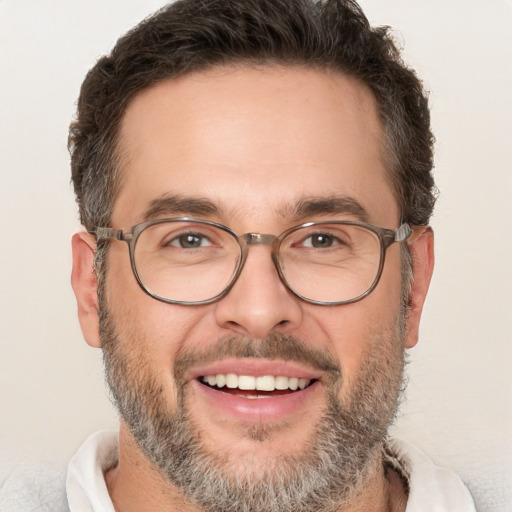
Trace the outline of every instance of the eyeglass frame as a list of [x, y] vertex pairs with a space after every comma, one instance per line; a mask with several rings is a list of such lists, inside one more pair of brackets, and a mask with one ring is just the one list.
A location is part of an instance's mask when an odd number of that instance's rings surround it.
[[[237, 281], [244, 267], [248, 253], [248, 246], [253, 245], [267, 244], [272, 246], [271, 257], [280, 279], [289, 291], [302, 300], [315, 305], [331, 306], [344, 305], [360, 301], [371, 293], [379, 283], [384, 266], [387, 249], [394, 243], [406, 242], [411, 243], [427, 230], [429, 226], [411, 226], [407, 223], [403, 223], [395, 230], [355, 221], [338, 221], [332, 220], [303, 223], [286, 230], [278, 236], [270, 234], [256, 233], [251, 232], [239, 235], [228, 227], [222, 224], [212, 221], [186, 217], [173, 217], [146, 221], [132, 226], [129, 230], [106, 227], [97, 227], [94, 232], [97, 242], [113, 239], [126, 242], [129, 248], [130, 262], [133, 273], [141, 289], [151, 297], [164, 303], [189, 306], [196, 306], [209, 304], [217, 301], [226, 296]], [[166, 298], [156, 294], [146, 287], [139, 275], [135, 261], [135, 248], [139, 235], [150, 226], [173, 222], [188, 222], [208, 225], [219, 229], [231, 235], [239, 244], [241, 255], [234, 274], [227, 286], [218, 294], [212, 298], [200, 301], [183, 301]], [[380, 250], [379, 266], [375, 279], [367, 290], [355, 298], [341, 301], [329, 302], [310, 299], [301, 295], [292, 288], [286, 279], [279, 263], [279, 249], [283, 240], [297, 230], [317, 225], [331, 225], [329, 224], [356, 226], [367, 230], [375, 234], [379, 240]]]

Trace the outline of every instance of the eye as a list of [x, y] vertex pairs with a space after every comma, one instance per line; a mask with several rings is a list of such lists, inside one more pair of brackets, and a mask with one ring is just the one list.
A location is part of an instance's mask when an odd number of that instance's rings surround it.
[[185, 249], [193, 249], [197, 248], [210, 246], [211, 242], [208, 237], [202, 234], [198, 233], [183, 233], [173, 238], [166, 243], [166, 246], [170, 246]]
[[317, 233], [309, 236], [302, 241], [302, 246], [306, 247], [319, 248], [329, 248], [340, 244], [340, 240], [336, 237], [330, 234], [324, 233]]

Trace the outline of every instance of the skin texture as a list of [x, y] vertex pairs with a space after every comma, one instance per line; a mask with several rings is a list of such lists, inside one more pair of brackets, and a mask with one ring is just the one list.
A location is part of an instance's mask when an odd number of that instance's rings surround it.
[[[297, 203], [312, 198], [349, 197], [364, 207], [366, 222], [394, 230], [400, 224], [399, 211], [386, 174], [382, 130], [372, 94], [360, 84], [339, 74], [297, 68], [265, 67], [216, 68], [163, 82], [138, 94], [126, 112], [122, 125], [119, 150], [122, 164], [121, 187], [114, 206], [112, 226], [119, 230], [143, 221], [154, 200], [168, 196], [204, 198], [217, 206], [215, 213], [195, 215], [227, 225], [237, 233], [256, 232], [277, 234], [307, 220], [362, 220], [348, 213], [325, 212], [304, 219], [293, 212]], [[370, 296], [354, 304], [330, 307], [307, 304], [290, 293], [279, 279], [266, 246], [252, 246], [243, 272], [230, 292], [217, 303], [192, 307], [164, 304], [149, 297], [139, 288], [131, 270], [126, 243], [111, 242], [105, 299], [127, 359], [141, 362], [139, 368], [159, 384], [164, 405], [170, 411], [177, 410], [179, 393], [172, 365], [180, 355], [191, 350], [205, 351], [225, 337], [261, 340], [273, 335], [292, 336], [305, 341], [310, 348], [328, 353], [339, 366], [343, 378], [334, 398], [349, 407], [369, 355], [391, 350], [400, 318], [400, 247], [395, 243], [388, 251], [380, 283]], [[327, 378], [320, 372], [314, 396], [292, 411], [272, 422], [272, 434], [261, 441], [250, 435], [254, 425], [266, 424], [254, 414], [243, 418], [223, 414], [199, 391], [191, 374], [186, 374], [184, 387], [191, 421], [201, 432], [201, 444], [209, 452], [227, 457], [226, 471], [249, 476], [275, 458], [303, 452], [307, 447], [328, 404]], [[120, 461], [106, 476], [115, 506], [121, 511], [143, 510], [195, 510], [149, 461], [134, 440], [124, 422], [120, 432]], [[73, 238], [74, 265], [72, 283], [77, 296], [80, 322], [87, 343], [100, 348], [97, 284], [91, 265], [95, 243], [92, 236], [81, 232]], [[414, 280], [400, 345], [407, 349], [416, 343], [421, 312], [433, 267], [433, 241], [431, 232], [425, 232], [413, 244]], [[344, 510], [389, 510], [389, 504], [404, 501], [395, 479], [386, 480], [377, 459], [369, 462], [367, 475], [358, 494]], [[194, 214], [182, 211], [158, 212], [161, 217]], [[312, 371], [305, 363], [297, 362], [301, 371]]]

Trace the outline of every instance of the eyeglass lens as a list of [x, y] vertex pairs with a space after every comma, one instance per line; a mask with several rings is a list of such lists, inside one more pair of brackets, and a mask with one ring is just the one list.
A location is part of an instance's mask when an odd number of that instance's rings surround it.
[[[230, 233], [215, 226], [204, 223], [180, 221], [150, 225], [138, 235], [134, 252], [135, 267], [143, 286], [153, 294], [172, 301], [195, 302], [206, 301], [222, 293], [230, 284], [238, 269], [242, 256], [242, 250], [237, 238]], [[339, 223], [341, 224], [318, 224], [293, 230], [281, 239], [278, 251], [278, 263], [288, 286], [296, 293], [309, 300], [325, 302], [338, 302], [351, 300], [365, 293], [372, 285], [378, 274], [381, 255], [380, 238], [372, 231], [363, 227]]]

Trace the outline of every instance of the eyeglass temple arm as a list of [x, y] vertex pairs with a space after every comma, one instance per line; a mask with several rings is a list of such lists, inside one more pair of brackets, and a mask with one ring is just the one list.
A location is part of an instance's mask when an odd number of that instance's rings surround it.
[[422, 225], [420, 226], [414, 226], [411, 228], [411, 233], [409, 237], [405, 239], [407, 239], [407, 243], [410, 245], [414, 244], [417, 240], [420, 237], [425, 233], [429, 231], [431, 232], [433, 231], [430, 225]]
[[114, 239], [124, 241], [128, 241], [132, 238], [133, 234], [131, 233], [125, 233], [121, 230], [117, 230], [112, 228], [104, 227], [98, 227], [95, 232], [97, 241], [102, 241], [108, 239]]
[[395, 231], [394, 236], [394, 242], [401, 242], [406, 240], [412, 235], [413, 231], [410, 225], [406, 223], [402, 223]]

